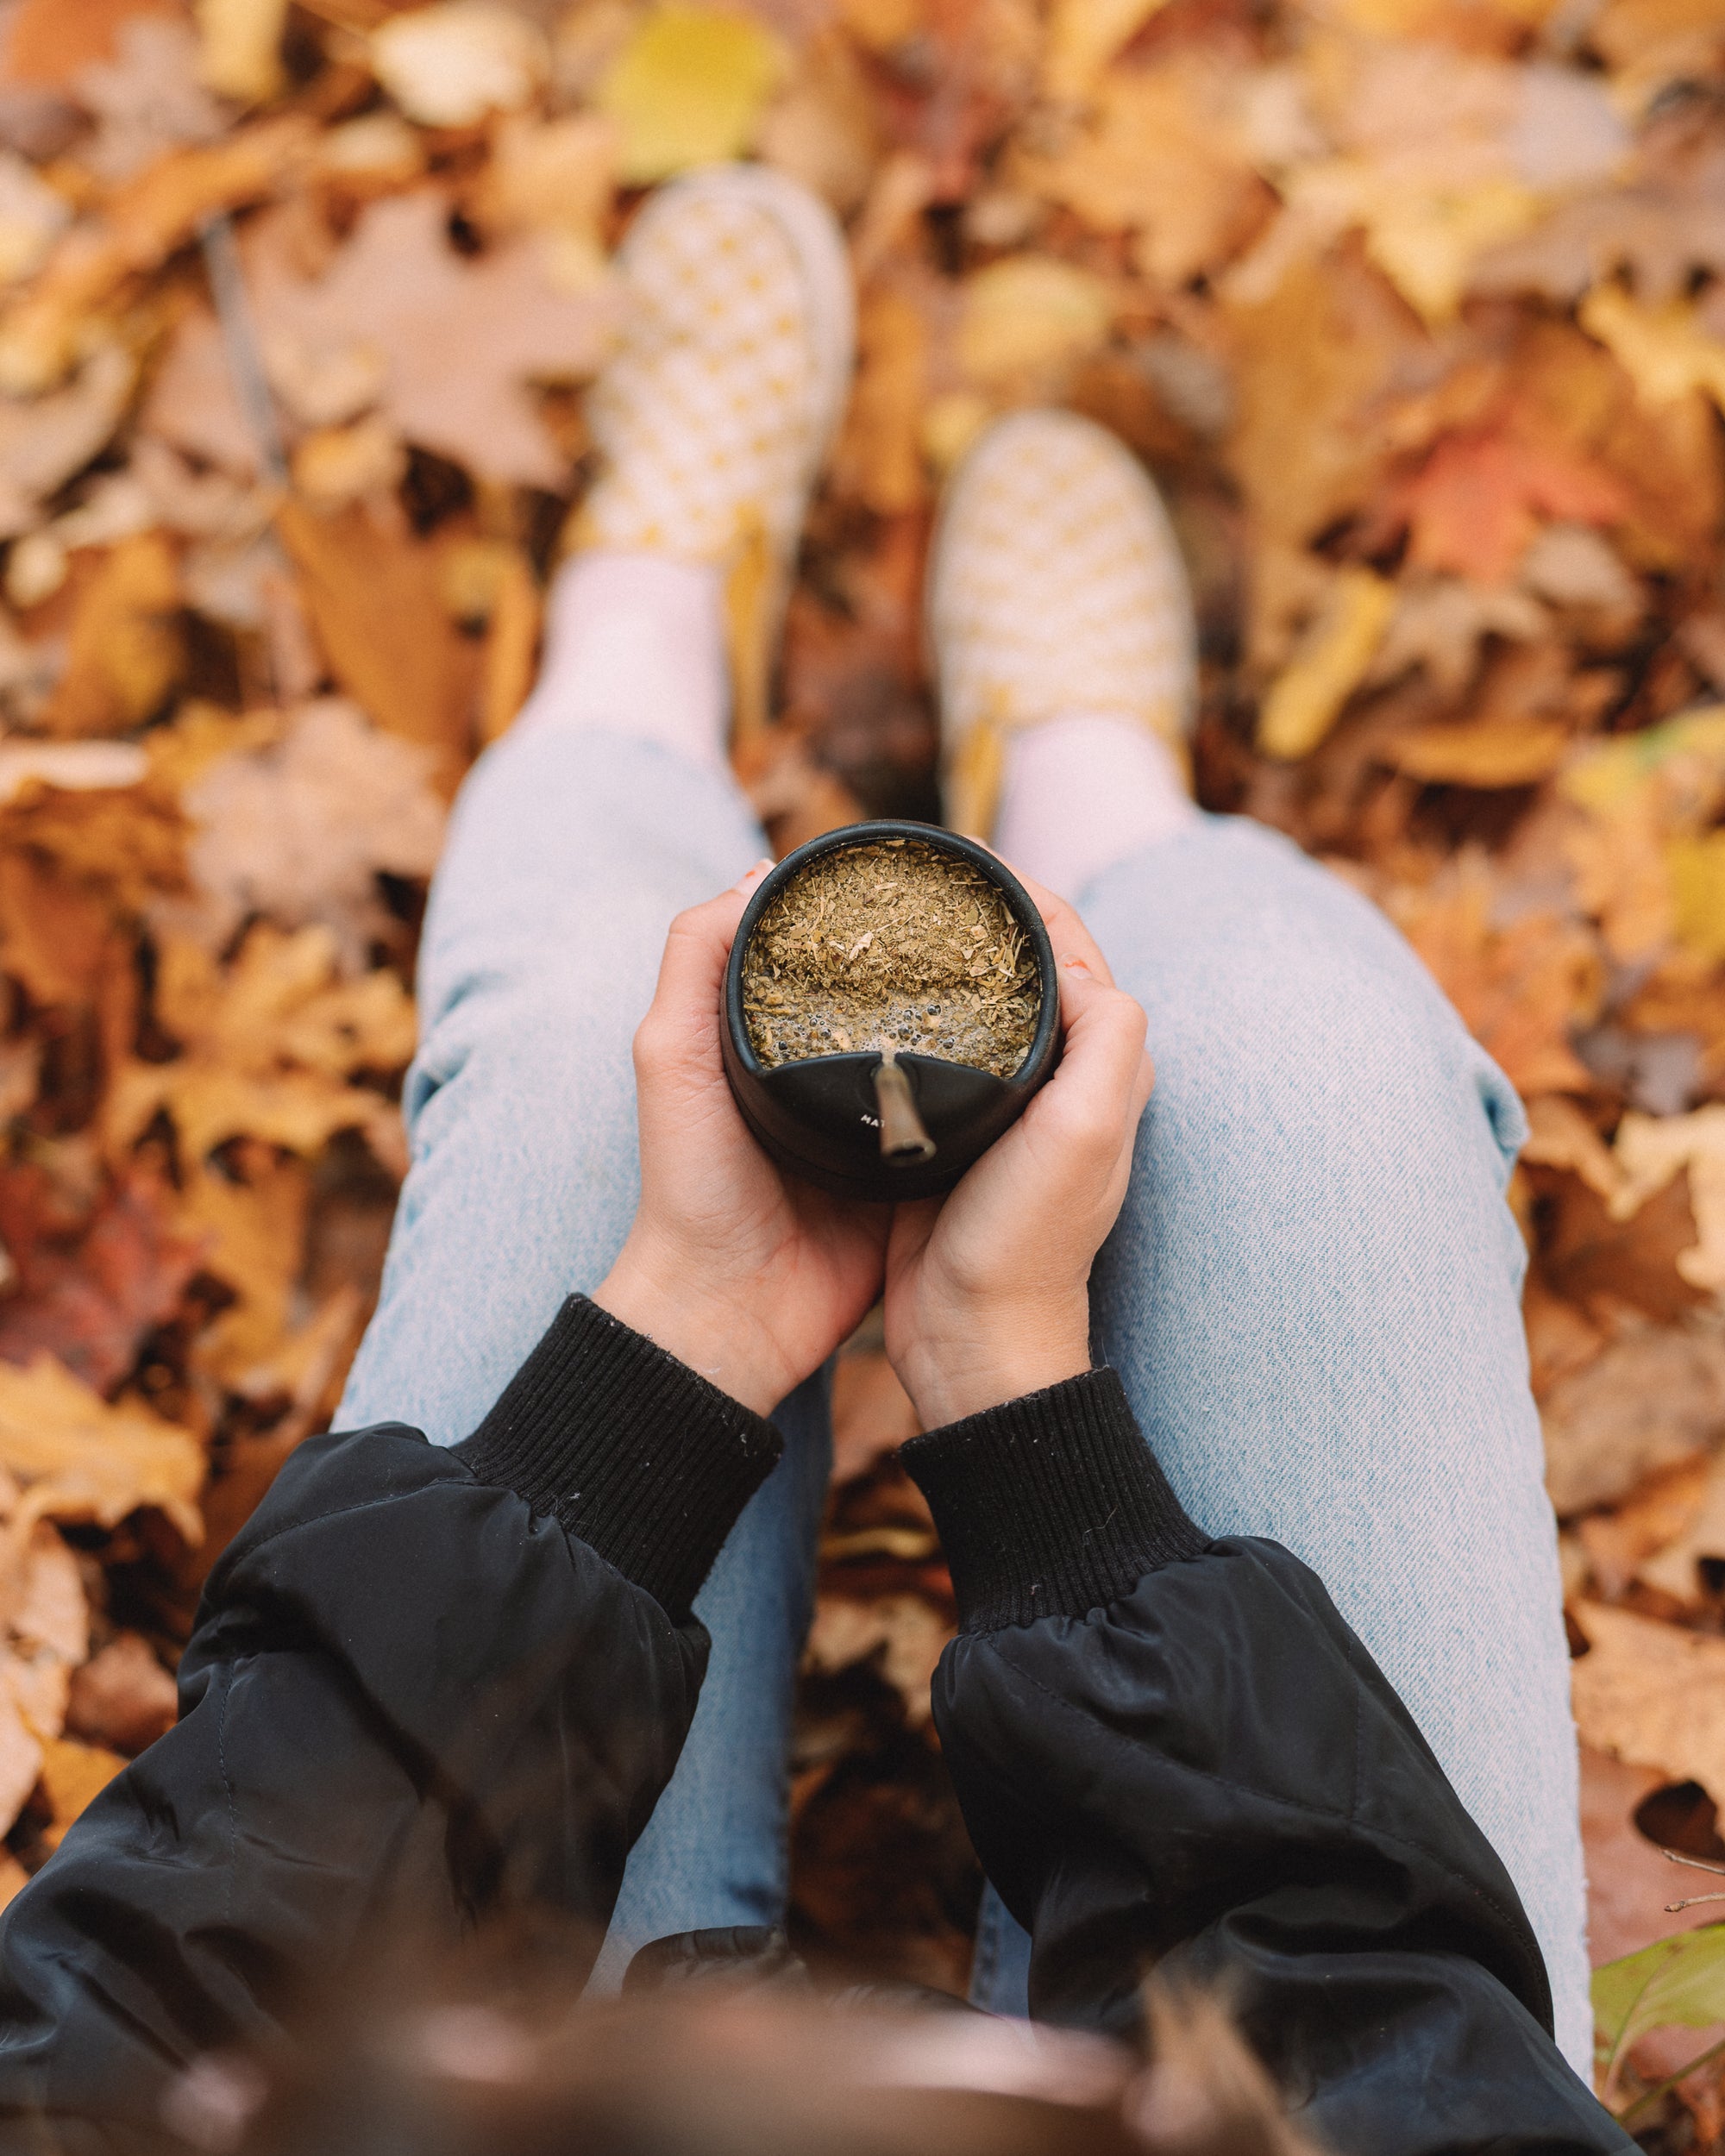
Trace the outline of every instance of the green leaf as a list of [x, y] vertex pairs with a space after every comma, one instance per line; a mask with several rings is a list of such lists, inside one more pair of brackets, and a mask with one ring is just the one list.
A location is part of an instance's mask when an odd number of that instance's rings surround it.
[[1592, 2000], [1598, 2036], [1609, 2065], [1647, 2030], [1672, 2024], [1701, 2028], [1725, 2020], [1725, 1921], [1669, 1937], [1596, 1969], [1592, 1980]]

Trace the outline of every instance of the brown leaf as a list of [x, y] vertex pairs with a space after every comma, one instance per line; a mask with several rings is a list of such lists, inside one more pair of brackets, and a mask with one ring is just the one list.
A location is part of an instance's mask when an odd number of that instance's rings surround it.
[[0, 1818], [7, 1821], [8, 1832], [34, 1789], [41, 1770], [44, 1745], [31, 1732], [8, 1686], [0, 1687]]
[[881, 286], [865, 296], [859, 312], [859, 371], [832, 467], [834, 486], [882, 515], [895, 515], [917, 507], [927, 492], [922, 449], [923, 417], [928, 393], [929, 337], [920, 309], [909, 294]]
[[1615, 1195], [1622, 1184], [1622, 1171], [1596, 1129], [1573, 1102], [1559, 1095], [1546, 1095], [1527, 1103], [1530, 1133], [1521, 1155], [1527, 1163], [1571, 1169], [1597, 1195], [1609, 1200]]
[[[171, 1316], [203, 1258], [200, 1239], [175, 1232], [166, 1192], [142, 1174], [135, 1174], [104, 1198], [75, 1242], [26, 1245], [6, 1235], [19, 1273], [16, 1290], [0, 1307], [0, 1358], [20, 1365], [50, 1354], [91, 1388], [105, 1394], [130, 1371], [146, 1336]], [[30, 1171], [15, 1169], [0, 1175], [0, 1232], [11, 1228], [7, 1188]]]
[[1522, 1094], [1585, 1089], [1589, 1076], [1567, 1042], [1570, 1026], [1597, 1002], [1599, 964], [1590, 937], [1557, 914], [1531, 914], [1503, 928], [1492, 924], [1490, 874], [1482, 859], [1467, 855], [1426, 892], [1392, 893], [1390, 911], [1468, 1025]]
[[[1676, 1932], [1716, 1920], [1714, 1911], [1704, 1908], [1672, 1916], [1663, 1905], [1681, 1896], [1683, 1876], [1634, 1826], [1633, 1814], [1665, 1779], [1657, 1770], [1627, 1764], [1584, 1743], [1581, 1748], [1581, 1819], [1587, 1871], [1589, 1948], [1595, 1966], [1631, 1952]], [[1691, 2042], [1692, 2032], [1684, 2031], [1684, 2041]]]
[[1230, 445], [1230, 462], [1244, 489], [1260, 542], [1296, 547], [1371, 499], [1389, 451], [1381, 431], [1361, 423], [1369, 402], [1412, 357], [1421, 341], [1407, 311], [1377, 276], [1346, 255], [1327, 265], [1300, 263], [1281, 278], [1269, 298], [1230, 307], [1227, 317], [1235, 354], [1236, 420]]
[[898, 1595], [862, 1601], [824, 1595], [818, 1601], [806, 1650], [807, 1662], [813, 1670], [830, 1674], [871, 1659], [903, 1701], [906, 1720], [913, 1728], [927, 1724], [931, 1712], [929, 1689], [934, 1669], [954, 1630], [949, 1620], [917, 1595]]
[[103, 343], [65, 387], [37, 398], [0, 398], [0, 530], [11, 536], [28, 531], [41, 519], [45, 500], [88, 464], [110, 440], [125, 411], [136, 377], [133, 361], [118, 344]]
[[93, 1000], [101, 975], [113, 955], [115, 924], [111, 908], [101, 894], [81, 887], [22, 853], [0, 850], [0, 966], [22, 984], [34, 1000], [46, 1005], [85, 1004]]
[[1669, 1516], [1657, 1523], [1666, 1530], [1651, 1548], [1640, 1553], [1635, 1574], [1644, 1583], [1669, 1595], [1678, 1602], [1693, 1604], [1701, 1601], [1707, 1589], [1702, 1565], [1725, 1557], [1725, 1475], [1716, 1457], [1707, 1474], [1695, 1476], [1689, 1504], [1680, 1514], [1674, 1505]]
[[1568, 1176], [1547, 1178], [1536, 1169], [1534, 1175], [1542, 1202], [1541, 1263], [1552, 1285], [1560, 1294], [1586, 1305], [1635, 1311], [1661, 1324], [1673, 1324], [1708, 1303], [1706, 1294], [1681, 1278], [1675, 1260], [1696, 1238], [1686, 1177], [1677, 1178], [1626, 1220], [1613, 1219], [1603, 1200]]
[[[1587, 1557], [1593, 1583], [1602, 1597], [1622, 1597], [1639, 1576], [1663, 1587], [1665, 1582], [1647, 1564], [1689, 1532], [1702, 1509], [1708, 1493], [1710, 1464], [1704, 1456], [1697, 1456], [1647, 1478], [1623, 1503], [1609, 1511], [1590, 1514], [1578, 1522], [1574, 1531]], [[1678, 1601], [1694, 1598], [1693, 1560], [1678, 1588], [1665, 1588]]]
[[252, 201], [268, 191], [309, 140], [310, 124], [303, 116], [290, 114], [260, 122], [207, 148], [176, 151], [165, 157], [110, 197], [100, 227], [80, 222], [60, 241], [28, 293], [0, 321], [0, 389], [30, 395], [57, 381], [73, 358], [88, 317], [110, 298], [128, 277], [154, 269], [191, 236], [208, 216]]
[[430, 781], [437, 765], [430, 750], [376, 730], [352, 705], [323, 699], [245, 734], [231, 729], [185, 783], [185, 806], [196, 824], [190, 863], [201, 896], [191, 906], [157, 907], [163, 927], [191, 933], [212, 951], [224, 946], [248, 916], [260, 912], [285, 928], [319, 925], [334, 934], [340, 966], [350, 973], [365, 965], [371, 943], [386, 934], [390, 922], [378, 896], [379, 874], [429, 879], [442, 843], [446, 809]]
[[[619, 296], [605, 281], [573, 295], [554, 290], [532, 241], [507, 241], [472, 260], [455, 254], [445, 235], [449, 205], [440, 191], [426, 189], [368, 206], [329, 270], [318, 280], [301, 279], [267, 226], [248, 257], [260, 331], [274, 380], [292, 404], [296, 386], [335, 367], [367, 361], [370, 387], [359, 408], [375, 397], [397, 434], [497, 480], [559, 489], [567, 470], [528, 393], [530, 383], [580, 381], [600, 364], [618, 318]], [[351, 409], [323, 414], [323, 420], [354, 416]]]
[[220, 1314], [198, 1346], [199, 1364], [227, 1382], [238, 1383], [279, 1348], [290, 1327], [293, 1292], [303, 1266], [310, 1181], [303, 1161], [273, 1160], [242, 1178], [201, 1164], [188, 1178], [180, 1217], [185, 1232], [199, 1235], [206, 1253], [205, 1268], [235, 1290], [237, 1301]]
[[141, 1752], [172, 1725], [177, 1716], [177, 1691], [172, 1676], [163, 1667], [147, 1642], [135, 1632], [122, 1632], [72, 1676], [66, 1725], [74, 1735], [89, 1743], [129, 1755]]
[[1578, 1727], [1584, 1742], [1630, 1764], [1655, 1769], [1669, 1781], [1697, 1781], [1718, 1803], [1725, 1795], [1725, 1641], [1588, 1601], [1573, 1612], [1590, 1650], [1572, 1664], [1572, 1692]]
[[373, 1140], [386, 1160], [398, 1151], [398, 1116], [379, 1095], [299, 1071], [252, 1075], [184, 1059], [171, 1065], [134, 1063], [120, 1070], [110, 1089], [104, 1118], [106, 1143], [122, 1158], [158, 1112], [168, 1112], [188, 1155], [201, 1161], [231, 1139], [248, 1137], [308, 1156], [316, 1156], [338, 1131], [358, 1130]]
[[1650, 1474], [1700, 1453], [1725, 1439], [1725, 1340], [1709, 1330], [1634, 1326], [1607, 1346], [1593, 1363], [1555, 1385], [1542, 1406], [1548, 1490], [1560, 1516], [1582, 1512], [1624, 1496]]
[[1250, 239], [1274, 206], [1270, 192], [1231, 142], [1224, 123], [1230, 70], [1208, 60], [1182, 59], [1150, 71], [1116, 71], [1104, 81], [1087, 125], [1057, 156], [1025, 160], [1019, 177], [1100, 229], [1134, 233], [1138, 261], [1153, 280], [1178, 286], [1199, 271], [1217, 271]]
[[477, 660], [442, 605], [437, 548], [404, 531], [381, 526], [367, 508], [357, 505], [335, 517], [322, 517], [298, 502], [288, 501], [279, 514], [278, 528], [295, 565], [308, 617], [337, 682], [384, 729], [436, 750], [440, 774], [451, 787], [470, 748]]
[[111, 551], [79, 602], [72, 632], [68, 667], [42, 718], [46, 730], [64, 737], [126, 731], [157, 713], [179, 676], [185, 655], [179, 617], [181, 602], [178, 565], [172, 548], [162, 536], [152, 531], [123, 541]]
[[97, 127], [79, 142], [79, 163], [107, 184], [129, 181], [165, 156], [189, 145], [210, 142], [224, 132], [230, 116], [216, 101], [200, 75], [198, 40], [191, 24], [181, 19], [136, 13], [117, 28], [111, 59], [92, 61], [80, 71], [73, 85], [78, 103], [94, 116]]

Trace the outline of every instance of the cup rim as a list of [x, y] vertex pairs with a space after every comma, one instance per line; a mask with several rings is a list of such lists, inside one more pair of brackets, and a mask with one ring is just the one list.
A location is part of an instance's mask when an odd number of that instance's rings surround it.
[[[807, 864], [839, 848], [908, 839], [965, 861], [986, 874], [1008, 902], [1035, 955], [1041, 994], [1036, 1032], [1016, 1071], [995, 1082], [1010, 1087], [1026, 1086], [1043, 1069], [1059, 1029], [1058, 984], [1051, 940], [1042, 917], [1026, 889], [998, 856], [975, 840], [939, 826], [904, 819], [881, 818], [842, 825], [806, 842], [778, 862], [753, 893], [737, 929], [725, 968], [722, 1013], [739, 1068], [752, 1077], [766, 1079], [773, 1068], [760, 1063], [750, 1043], [743, 1007], [742, 975], [743, 955], [756, 924], [771, 899]], [[875, 1051], [854, 1050], [831, 1056], [796, 1059], [806, 1065], [846, 1062]], [[906, 1050], [907, 1060], [948, 1063], [952, 1060]]]

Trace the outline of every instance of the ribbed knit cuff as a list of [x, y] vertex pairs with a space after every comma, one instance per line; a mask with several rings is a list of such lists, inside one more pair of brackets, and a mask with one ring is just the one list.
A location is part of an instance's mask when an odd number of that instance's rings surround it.
[[1184, 1513], [1139, 1431], [1116, 1372], [1101, 1369], [914, 1438], [901, 1448], [900, 1458], [928, 1501], [952, 1576], [962, 1630], [976, 1633], [1022, 1626], [1050, 1614], [1081, 1616], [1128, 1593], [1146, 1572], [1202, 1550], [1209, 1539]]
[[571, 1297], [477, 1431], [453, 1450], [478, 1479], [513, 1489], [537, 1513], [549, 1514], [679, 1620], [684, 1616], [741, 1510], [779, 1460], [783, 1442], [775, 1427], [584, 1296]]

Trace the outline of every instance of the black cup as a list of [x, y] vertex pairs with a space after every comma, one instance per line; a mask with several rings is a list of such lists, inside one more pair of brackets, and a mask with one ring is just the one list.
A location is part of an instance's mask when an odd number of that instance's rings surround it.
[[[910, 1200], [944, 1193], [1015, 1120], [1057, 1063], [1061, 1042], [1056, 965], [1045, 927], [1026, 891], [994, 856], [974, 842], [932, 825], [883, 819], [853, 824], [825, 834], [787, 856], [760, 884], [744, 912], [732, 947], [724, 980], [721, 1044], [725, 1071], [742, 1113], [753, 1135], [779, 1165], [837, 1194], [867, 1200]], [[742, 971], [749, 939], [767, 906], [804, 866], [828, 853], [857, 845], [907, 840], [965, 862], [982, 874], [1005, 898], [1034, 956], [1041, 999], [1037, 1032], [1021, 1066], [1009, 1079], [933, 1056], [900, 1050], [885, 1071], [879, 1051], [829, 1055], [765, 1068], [750, 1047], [743, 1012]]]

